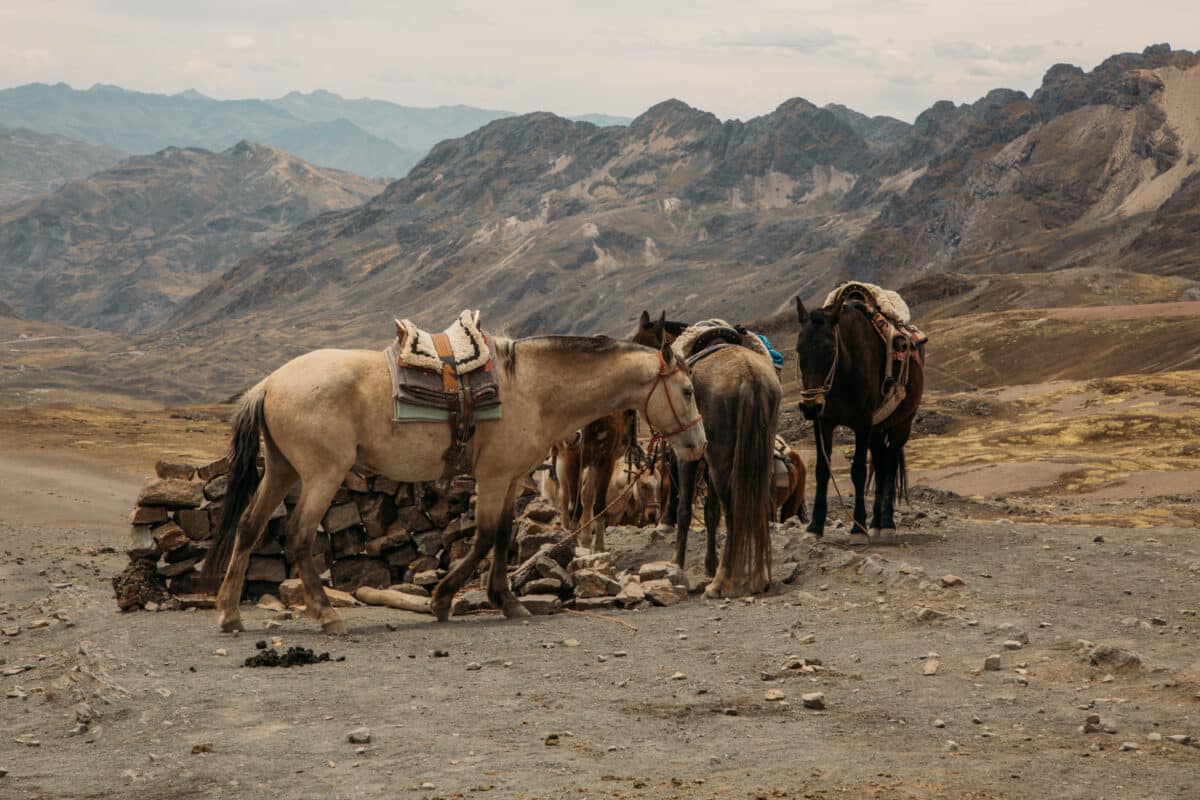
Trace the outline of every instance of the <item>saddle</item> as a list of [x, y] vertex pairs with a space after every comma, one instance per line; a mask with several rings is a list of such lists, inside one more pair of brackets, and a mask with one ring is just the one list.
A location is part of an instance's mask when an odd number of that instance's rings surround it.
[[674, 347], [690, 367], [722, 349], [732, 346], [745, 347], [761, 354], [770, 360], [769, 352], [759, 339], [743, 327], [731, 325], [723, 320], [715, 319], [700, 322], [688, 327], [676, 340]]
[[451, 478], [472, 470], [471, 446], [477, 420], [500, 419], [501, 399], [487, 335], [478, 327], [478, 312], [463, 311], [454, 323], [442, 333], [432, 334], [418, 328], [409, 320], [396, 320], [397, 338], [386, 351], [393, 388], [395, 422], [447, 421], [451, 424], [452, 442], [443, 455], [445, 466], [443, 477]]
[[787, 489], [790, 485], [792, 464], [788, 457], [789, 446], [782, 436], [776, 435], [774, 444], [773, 457], [773, 483], [776, 488]]
[[886, 354], [883, 381], [883, 400], [873, 416], [872, 424], [877, 425], [887, 420], [906, 398], [909, 366], [912, 362], [923, 365], [924, 346], [928, 339], [912, 322], [908, 306], [898, 293], [868, 283], [850, 282], [837, 288], [826, 297], [825, 308], [840, 301], [852, 303], [862, 308], [885, 344]]

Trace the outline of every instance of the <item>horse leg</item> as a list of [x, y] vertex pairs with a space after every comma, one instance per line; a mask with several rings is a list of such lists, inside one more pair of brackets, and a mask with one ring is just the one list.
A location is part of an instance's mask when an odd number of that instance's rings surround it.
[[[476, 520], [476, 531], [470, 552], [455, 564], [450, 571], [436, 586], [429, 605], [439, 623], [448, 621], [454, 596], [472, 574], [481, 558], [493, 547], [499, 525], [504, 516], [506, 498], [514, 491], [511, 482], [493, 479], [479, 481], [477, 485]], [[507, 541], [504, 552], [495, 554], [493, 561], [493, 571], [500, 564], [500, 569], [507, 570]], [[507, 518], [511, 526], [511, 504]]]
[[886, 491], [886, 483], [890, 477], [888, 468], [889, 454], [881, 434], [876, 432], [871, 435], [870, 448], [871, 461], [874, 474], [874, 495], [872, 517], [870, 525], [871, 533], [873, 537], [878, 535], [880, 529]]
[[594, 523], [594, 507], [597, 490], [597, 471], [595, 466], [581, 466], [579, 482], [579, 492], [576, 513], [579, 518], [578, 527], [580, 532], [578, 539], [580, 545], [589, 549], [593, 549]]
[[685, 563], [687, 540], [688, 534], [692, 520], [696, 475], [700, 461], [678, 463], [678, 481], [674, 483], [678, 488], [676, 522], [677, 539], [676, 544], [676, 564], [682, 568]]
[[658, 527], [665, 530], [675, 528], [677, 519], [677, 509], [679, 501], [679, 477], [678, 460], [671, 449], [664, 444], [664, 451], [661, 457], [666, 460], [666, 468], [662, 484], [660, 488], [660, 502], [663, 512]]
[[895, 535], [894, 505], [903, 454], [903, 446], [892, 443], [885, 448], [889, 469], [887, 478], [884, 484], [885, 495], [882, 511], [880, 530], [890, 535]]
[[851, 478], [855, 489], [854, 522], [851, 534], [867, 535], [866, 518], [865, 489], [867, 467], [866, 460], [870, 433], [869, 429], [855, 432], [855, 448], [853, 460], [851, 467]]
[[[719, 487], [715, 486], [715, 481], [710, 481], [708, 488], [709, 496], [706, 500], [706, 526], [709, 522], [710, 506], [713, 506], [712, 519], [719, 520], [724, 509], [726, 532], [720, 560], [715, 570], [707, 572], [713, 579], [705, 590], [705, 596], [712, 598], [730, 597], [746, 594], [745, 573], [736, 575], [731, 574], [734, 557], [734, 534], [731, 486]], [[717, 523], [714, 521], [709, 529], [709, 557], [715, 560], [715, 528]]]
[[816, 446], [816, 486], [811, 520], [805, 530], [819, 537], [823, 536], [827, 513], [827, 494], [831, 471], [825, 452], [832, 453], [832, 445], [833, 425], [819, 421], [814, 424], [814, 434]]
[[[711, 579], [715, 576], [719, 567], [717, 553], [717, 537], [722, 511], [722, 496], [719, 492], [712, 478], [711, 469], [706, 469], [704, 478], [707, 490], [705, 500], [706, 552], [705, 565], [705, 572]], [[728, 542], [731, 529], [729, 522], [728, 506], [726, 504], [726, 541]]]
[[241, 620], [239, 606], [251, 555], [261, 542], [271, 515], [298, 478], [295, 470], [266, 437], [264, 476], [249, 507], [238, 522], [234, 549], [217, 596], [218, 621], [221, 631], [228, 632], [244, 630]]
[[513, 507], [515, 500], [517, 485], [514, 481], [505, 495], [499, 518], [495, 524], [496, 533], [488, 584], [488, 597], [493, 607], [500, 608], [506, 618], [526, 617], [532, 615], [516, 598], [509, 583], [507, 571], [508, 554], [513, 528]]
[[594, 496], [590, 512], [593, 531], [592, 542], [592, 549], [598, 552], [606, 550], [605, 541], [605, 534], [608, 522], [608, 516], [605, 510], [607, 506], [607, 496], [615, 466], [614, 460], [607, 454], [593, 470], [593, 477], [595, 481]]
[[329, 470], [318, 476], [311, 476], [302, 483], [301, 495], [289, 521], [288, 545], [303, 587], [306, 614], [320, 622], [325, 633], [339, 636], [347, 631], [339, 614], [332, 607], [321, 584], [313, 557], [318, 525], [326, 512], [345, 475], [345, 470]]

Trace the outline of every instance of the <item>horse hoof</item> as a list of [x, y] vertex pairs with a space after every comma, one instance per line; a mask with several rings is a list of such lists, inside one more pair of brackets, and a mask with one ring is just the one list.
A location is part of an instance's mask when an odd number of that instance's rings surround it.
[[824, 525], [819, 525], [814, 521], [809, 523], [806, 529], [806, 533], [811, 533], [818, 537], [823, 536], [823, 531]]
[[244, 626], [239, 615], [226, 617], [225, 614], [220, 614], [219, 621], [220, 630], [225, 633], [230, 633], [244, 631]]
[[856, 530], [849, 534], [849, 540], [851, 545], [865, 545], [870, 543], [870, 539], [868, 535], [865, 531], [860, 531]]
[[531, 617], [532, 613], [519, 602], [514, 600], [510, 603], [504, 605], [502, 609], [503, 615], [509, 619], [518, 619]]
[[448, 600], [447, 602], [435, 602], [430, 604], [430, 609], [435, 617], [435, 622], [442, 623], [448, 622], [451, 610], [451, 604]]
[[347, 630], [344, 621], [340, 619], [330, 619], [322, 622], [322, 629], [325, 634], [331, 636], [343, 636], [347, 634]]

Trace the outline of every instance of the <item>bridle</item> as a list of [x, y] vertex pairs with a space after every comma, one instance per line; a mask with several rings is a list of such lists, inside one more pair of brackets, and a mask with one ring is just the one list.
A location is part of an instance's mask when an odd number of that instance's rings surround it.
[[[656, 440], [670, 439], [694, 427], [704, 421], [699, 413], [696, 418], [690, 422], [684, 423], [681, 419], [675, 407], [669, 391], [666, 386], [666, 379], [685, 369], [681, 364], [667, 372], [667, 363], [659, 351], [659, 370], [654, 383], [643, 404], [643, 414], [652, 430], [651, 448]], [[661, 384], [676, 427], [673, 431], [662, 433], [655, 430], [649, 414], [649, 401]]]
[[[802, 402], [823, 401], [825, 397], [832, 389], [839, 360], [840, 350], [840, 330], [835, 321], [833, 325], [834, 333], [834, 353], [831, 365], [823, 384], [819, 388], [803, 389], [798, 393]], [[801, 385], [803, 386], [803, 373], [799, 363], [801, 359], [797, 358], [797, 370]]]

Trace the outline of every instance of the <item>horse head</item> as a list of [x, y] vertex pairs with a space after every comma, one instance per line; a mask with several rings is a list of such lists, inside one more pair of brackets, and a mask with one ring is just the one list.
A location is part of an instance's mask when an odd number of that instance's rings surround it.
[[702, 456], [707, 443], [700, 413], [697, 406], [689, 368], [674, 352], [669, 344], [664, 343], [659, 350], [659, 370], [654, 383], [644, 402], [643, 415], [657, 434], [668, 441], [682, 460], [697, 461]]
[[843, 306], [840, 302], [831, 307], [816, 309], [810, 312], [806, 310], [800, 297], [795, 296], [799, 329], [796, 348], [798, 371], [802, 389], [800, 407], [806, 420], [815, 420], [820, 416], [824, 408], [827, 393], [831, 390], [836, 372], [840, 348], [838, 324]]
[[643, 310], [636, 330], [630, 339], [636, 343], [651, 347], [657, 348], [665, 344], [671, 344], [688, 327], [686, 323], [677, 321], [667, 320], [665, 310], [661, 312], [660, 317], [656, 320], [652, 319], [647, 311]]

